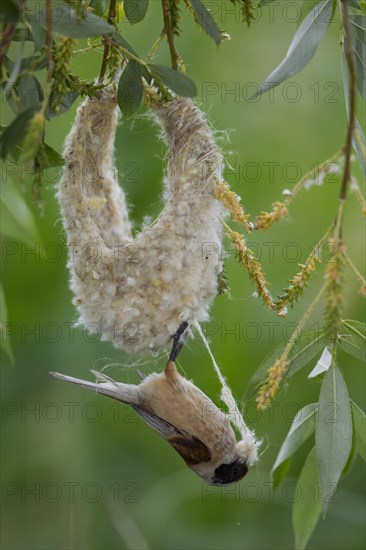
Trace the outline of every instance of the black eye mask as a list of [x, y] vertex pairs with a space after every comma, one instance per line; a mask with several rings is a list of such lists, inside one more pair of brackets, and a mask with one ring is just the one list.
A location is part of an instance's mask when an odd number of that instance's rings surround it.
[[240, 462], [237, 460], [229, 464], [223, 464], [216, 469], [212, 482], [215, 485], [225, 485], [233, 483], [238, 481], [242, 479], [246, 475], [248, 471], [248, 467], [246, 462]]

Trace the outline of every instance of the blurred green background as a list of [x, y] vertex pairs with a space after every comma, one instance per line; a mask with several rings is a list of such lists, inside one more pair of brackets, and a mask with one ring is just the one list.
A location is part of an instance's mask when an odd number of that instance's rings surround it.
[[[59, 173], [50, 169], [43, 192], [43, 211], [36, 208], [28, 180], [22, 184], [18, 172], [13, 179], [24, 192], [39, 227], [40, 243], [26, 244], [3, 237], [2, 273], [9, 314], [9, 327], [16, 363], [13, 368], [4, 355], [2, 376], [2, 549], [70, 549], [126, 548], [193, 549], [289, 549], [294, 547], [291, 518], [294, 483], [313, 441], [308, 441], [295, 456], [289, 474], [275, 495], [270, 488], [269, 472], [294, 415], [300, 407], [318, 399], [319, 381], [306, 378], [315, 361], [294, 378], [271, 410], [259, 415], [252, 404], [245, 410], [249, 422], [263, 442], [261, 461], [238, 486], [221, 489], [204, 486], [169, 446], [124, 407], [49, 377], [49, 369], [88, 379], [90, 369], [110, 365], [109, 374], [125, 381], [138, 382], [135, 366], [147, 373], [164, 367], [164, 356], [134, 358], [71, 325], [77, 316], [71, 302], [66, 265], [65, 240], [55, 195]], [[297, 2], [278, 2], [248, 29], [229, 2], [209, 2], [218, 22], [232, 37], [217, 50], [212, 40], [200, 33], [188, 16], [183, 16], [183, 36], [177, 40], [178, 49], [199, 89], [198, 100], [217, 133], [231, 167], [225, 175], [251, 214], [270, 209], [271, 203], [316, 163], [327, 159], [344, 144], [346, 121], [340, 70], [338, 22], [333, 22], [313, 61], [300, 75], [254, 102], [249, 100], [253, 82], [259, 84], [282, 59], [296, 27]], [[210, 323], [206, 326], [215, 356], [240, 402], [250, 378], [267, 353], [287, 337], [321, 283], [322, 272], [320, 268], [302, 302], [284, 319], [277, 318], [252, 296], [254, 288], [230, 255], [226, 264], [231, 296], [216, 298]], [[256, 245], [274, 294], [278, 294], [334, 218], [340, 179], [336, 176], [300, 195], [292, 205], [289, 218], [266, 233], [253, 235], [250, 241]], [[159, 213], [165, 147], [157, 138], [158, 130], [144, 113], [119, 127], [115, 152], [121, 182], [128, 196], [136, 230], [145, 216]], [[325, 521], [320, 520], [308, 548], [359, 549], [364, 548], [365, 476], [362, 462], [358, 457], [351, 472], [343, 479]], [[190, 341], [180, 356], [179, 367], [218, 403], [220, 389], [203, 346], [198, 337]], [[153, 1], [146, 19], [136, 27], [122, 21], [121, 32], [144, 57], [161, 28], [160, 2]], [[345, 235], [349, 253], [359, 270], [363, 271], [364, 235], [359, 205], [352, 195], [346, 206]], [[340, 352], [339, 362], [353, 400], [365, 409], [365, 372], [361, 362]], [[78, 102], [65, 115], [48, 123], [46, 142], [61, 153], [63, 142], [73, 120]], [[364, 307], [351, 271], [345, 271], [345, 318], [364, 319]], [[96, 52], [75, 58], [74, 71], [87, 79], [97, 76], [102, 57]], [[156, 63], [170, 64], [166, 44], [159, 49]], [[2, 185], [6, 185], [9, 166], [2, 170]], [[321, 307], [311, 322], [321, 322]], [[4, 120], [11, 118], [3, 103]]]

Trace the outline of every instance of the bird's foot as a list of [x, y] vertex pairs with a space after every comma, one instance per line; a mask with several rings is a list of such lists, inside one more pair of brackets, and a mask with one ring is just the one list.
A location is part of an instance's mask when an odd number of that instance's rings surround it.
[[179, 354], [186, 340], [188, 333], [189, 326], [188, 322], [183, 322], [179, 327], [175, 334], [172, 336], [173, 342], [172, 349], [168, 361], [174, 362]]

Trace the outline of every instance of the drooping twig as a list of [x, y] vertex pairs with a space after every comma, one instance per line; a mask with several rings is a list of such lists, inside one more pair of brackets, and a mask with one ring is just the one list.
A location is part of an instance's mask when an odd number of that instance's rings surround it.
[[126, 58], [133, 59], [137, 63], [143, 66], [147, 67], [147, 62], [144, 61], [134, 54], [129, 50], [118, 43], [112, 38], [106, 37], [106, 42], [110, 45], [118, 49], [124, 54]]
[[176, 70], [178, 69], [178, 54], [176, 50], [174, 41], [174, 37], [171, 26], [171, 18], [170, 11], [169, 0], [162, 0], [162, 5], [164, 25], [164, 31], [167, 37], [169, 48], [170, 49], [171, 63], [173, 69]]
[[[2, 32], [0, 47], [0, 70], [6, 55], [11, 43], [16, 27], [16, 23], [12, 22], [5, 22]], [[24, 7], [24, 0], [19, 0], [19, 10], [22, 10]], [[4, 14], [6, 18], [6, 9], [4, 6]]]
[[335, 360], [344, 300], [343, 287], [343, 276], [345, 260], [345, 245], [342, 236], [343, 222], [347, 192], [351, 182], [351, 157], [356, 115], [356, 75], [355, 62], [352, 41], [352, 32], [349, 20], [348, 0], [341, 0], [340, 6], [344, 55], [349, 72], [348, 87], [348, 102], [349, 106], [348, 123], [345, 145], [343, 149], [345, 161], [341, 186], [338, 198], [338, 206], [333, 226], [333, 236], [329, 241], [335, 248], [335, 253], [332, 259], [328, 264], [325, 273], [326, 290], [325, 301], [324, 320], [328, 341], [333, 343], [332, 350], [332, 365], [335, 366]]
[[163, 28], [163, 29], [156, 40], [151, 48], [151, 49], [146, 58], [146, 63], [149, 63], [153, 58], [156, 52], [156, 51], [164, 37], [166, 33], [165, 32], [165, 28]]
[[320, 177], [324, 178], [330, 173], [332, 166], [336, 165], [340, 161], [344, 154], [344, 151], [342, 147], [330, 158], [322, 162], [314, 168], [305, 174], [293, 188], [290, 195], [286, 198], [285, 203], [287, 207], [293, 199], [306, 185], [309, 180], [318, 179], [318, 181]]
[[[107, 68], [107, 64], [110, 50], [110, 44], [107, 37], [103, 37], [104, 47], [103, 57], [100, 72], [99, 79], [100, 83], [103, 79]], [[113, 24], [116, 16], [116, 0], [110, 0], [108, 15], [108, 23]]]
[[325, 177], [330, 173], [333, 166], [336, 166], [339, 161], [344, 155], [344, 148], [340, 148], [331, 158], [324, 161], [304, 174], [291, 190], [286, 190], [282, 193], [286, 195], [285, 201], [277, 201], [272, 204], [272, 210], [268, 212], [263, 210], [255, 219], [252, 225], [252, 229], [257, 230], [264, 230], [268, 229], [276, 222], [280, 221], [287, 216], [289, 205], [304, 187], [306, 188], [308, 182], [315, 181], [322, 182]]
[[3, 29], [0, 47], [0, 67], [1, 67], [4, 60], [9, 47], [11, 43], [14, 32], [16, 27], [16, 23], [5, 23]]
[[47, 55], [48, 61], [47, 78], [47, 82], [50, 83], [52, 79], [54, 65], [52, 49], [53, 44], [52, 33], [52, 4], [51, 0], [47, 0], [46, 5], [47, 32]]
[[[352, 144], [356, 113], [356, 75], [355, 62], [352, 41], [352, 33], [349, 19], [348, 0], [341, 0], [341, 11], [343, 34], [344, 40], [343, 45], [344, 53], [349, 72], [349, 115], [348, 126], [345, 145], [344, 144], [345, 164], [341, 187], [339, 197], [339, 202], [344, 202], [346, 198], [348, 188], [351, 178], [350, 166], [351, 162]], [[339, 230], [338, 237], [341, 238], [342, 229], [341, 218], [335, 222]], [[342, 213], [338, 213], [336, 217], [343, 216], [343, 208]]]

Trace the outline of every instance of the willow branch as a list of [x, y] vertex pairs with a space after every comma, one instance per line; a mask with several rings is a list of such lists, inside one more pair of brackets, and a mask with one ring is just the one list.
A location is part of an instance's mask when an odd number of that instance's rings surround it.
[[53, 45], [52, 32], [52, 4], [51, 0], [46, 0], [46, 9], [47, 31], [47, 57], [48, 61], [47, 82], [49, 83], [52, 79], [54, 64], [52, 49]]
[[[11, 43], [16, 27], [16, 23], [9, 22], [5, 22], [3, 27], [0, 46], [0, 70], [6, 55]], [[24, 10], [24, 0], [19, 0], [19, 10]], [[6, 17], [6, 8], [4, 8], [5, 15]]]
[[165, 35], [165, 28], [163, 28], [163, 29], [158, 37], [154, 43], [150, 51], [147, 56], [146, 61], [146, 63], [149, 63], [154, 56], [156, 51]]
[[176, 50], [174, 42], [174, 38], [171, 26], [171, 18], [170, 11], [169, 0], [162, 0], [162, 4], [164, 25], [164, 31], [167, 37], [169, 47], [170, 51], [171, 63], [173, 69], [176, 70], [178, 69], [178, 54]]
[[[103, 37], [104, 47], [103, 57], [100, 72], [99, 79], [100, 83], [103, 80], [107, 67], [108, 58], [110, 49], [110, 44], [107, 37]], [[116, 14], [116, 0], [110, 0], [108, 15], [107, 22], [113, 25], [115, 20]]]
[[315, 177], [319, 173], [327, 171], [331, 165], [335, 164], [344, 154], [344, 147], [343, 147], [335, 153], [332, 157], [324, 161], [309, 171], [297, 182], [284, 202], [285, 205], [288, 206], [296, 196], [303, 188], [308, 180]]
[[3, 29], [1, 42], [0, 49], [0, 68], [6, 56], [6, 55], [12, 40], [13, 35], [16, 27], [16, 24], [12, 23], [5, 23]]
[[[349, 13], [348, 0], [341, 0], [341, 12], [344, 41], [343, 47], [349, 73], [349, 87], [348, 91], [349, 97], [349, 115], [348, 126], [345, 145], [344, 144], [345, 164], [341, 187], [339, 195], [339, 201], [344, 202], [346, 198], [348, 188], [351, 178], [351, 172], [350, 168], [351, 164], [351, 159], [353, 135], [355, 126], [356, 110], [356, 75], [355, 62], [352, 41], [352, 33], [349, 18]], [[340, 239], [342, 229], [341, 224], [341, 220], [338, 220], [339, 233], [338, 235]], [[343, 208], [342, 212], [338, 215], [343, 216]]]
[[138, 63], [139, 64], [146, 67], [148, 63], [144, 61], [137, 56], [135, 55], [129, 50], [122, 46], [118, 43], [112, 38], [106, 38], [106, 42], [110, 45], [118, 49], [128, 58], [132, 59]]

